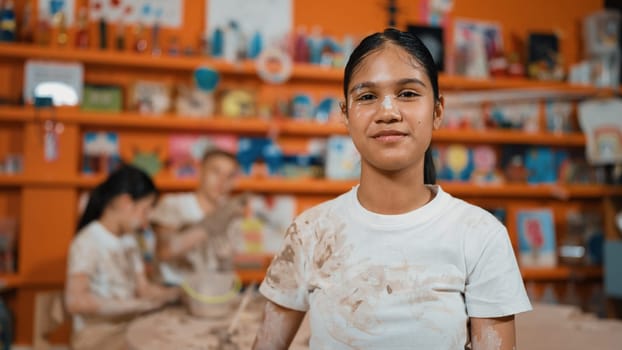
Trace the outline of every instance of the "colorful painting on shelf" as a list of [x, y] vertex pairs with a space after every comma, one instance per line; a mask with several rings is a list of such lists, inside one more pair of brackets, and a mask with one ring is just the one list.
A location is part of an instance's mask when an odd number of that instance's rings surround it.
[[179, 178], [192, 178], [197, 176], [200, 162], [205, 152], [210, 149], [221, 149], [236, 154], [238, 141], [237, 137], [233, 135], [220, 134], [218, 135], [205, 135], [201, 136], [195, 135], [172, 135], [169, 139], [169, 146], [170, 168], [173, 176]]
[[519, 258], [521, 266], [526, 267], [554, 267], [557, 262], [556, 241], [553, 214], [551, 208], [536, 208], [534, 209], [522, 209], [517, 212], [517, 229], [519, 241]]

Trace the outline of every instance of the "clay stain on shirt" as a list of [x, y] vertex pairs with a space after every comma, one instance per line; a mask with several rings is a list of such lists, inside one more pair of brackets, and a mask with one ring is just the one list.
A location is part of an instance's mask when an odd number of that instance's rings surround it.
[[274, 259], [266, 274], [266, 282], [274, 286], [290, 289], [296, 287], [296, 276], [292, 275], [288, 266], [294, 265], [299, 257], [296, 256], [296, 252], [299, 248], [298, 245], [302, 245], [302, 241], [301, 241], [296, 223], [292, 223], [287, 230], [285, 237], [286, 244], [279, 254]]
[[330, 245], [325, 248], [323, 252], [321, 252], [319, 256], [316, 260], [315, 262], [315, 266], [319, 269], [321, 269], [324, 265], [327, 260], [332, 256], [333, 252], [333, 248]]

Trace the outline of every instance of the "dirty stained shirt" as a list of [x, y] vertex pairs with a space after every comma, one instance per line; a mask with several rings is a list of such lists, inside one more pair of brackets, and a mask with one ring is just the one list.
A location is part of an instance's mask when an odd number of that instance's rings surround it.
[[[97, 221], [93, 221], [81, 230], [72, 241], [69, 252], [67, 271], [68, 276], [76, 274], [86, 274], [89, 279], [89, 288], [91, 292], [101, 298], [108, 299], [126, 300], [135, 298], [137, 291], [137, 276], [145, 271], [137, 242], [134, 236], [128, 234], [120, 237], [113, 234]], [[79, 315], [73, 315], [73, 322], [74, 332], [82, 330], [90, 319]]]
[[302, 213], [288, 229], [282, 249], [274, 259], [260, 288], [263, 295], [275, 303], [290, 309], [309, 312], [311, 330], [310, 349], [463, 349], [468, 342], [467, 323], [469, 317], [500, 317], [527, 311], [531, 308], [506, 229], [495, 217], [486, 211], [449, 195], [439, 186], [429, 186], [437, 195], [424, 206], [408, 213], [396, 215], [381, 215], [366, 210], [357, 200], [357, 187], [335, 199], [321, 204]]

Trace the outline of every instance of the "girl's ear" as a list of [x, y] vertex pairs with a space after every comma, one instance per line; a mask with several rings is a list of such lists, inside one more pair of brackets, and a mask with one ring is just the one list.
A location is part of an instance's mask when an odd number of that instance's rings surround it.
[[441, 128], [444, 115], [444, 97], [440, 94], [439, 97], [438, 102], [437, 100], [434, 107], [433, 118], [433, 130], [437, 130]]
[[342, 116], [343, 123], [344, 123], [347, 128], [349, 126], [348, 121], [347, 108], [345, 102], [346, 101], [341, 101], [339, 104]]

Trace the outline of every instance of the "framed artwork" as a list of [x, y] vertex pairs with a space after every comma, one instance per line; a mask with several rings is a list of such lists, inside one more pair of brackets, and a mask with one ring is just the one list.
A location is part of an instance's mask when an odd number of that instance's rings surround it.
[[442, 27], [418, 25], [407, 25], [407, 31], [415, 35], [425, 44], [426, 48], [430, 51], [439, 71], [444, 71], [444, 57], [445, 53], [444, 46], [445, 48], [444, 32]]

